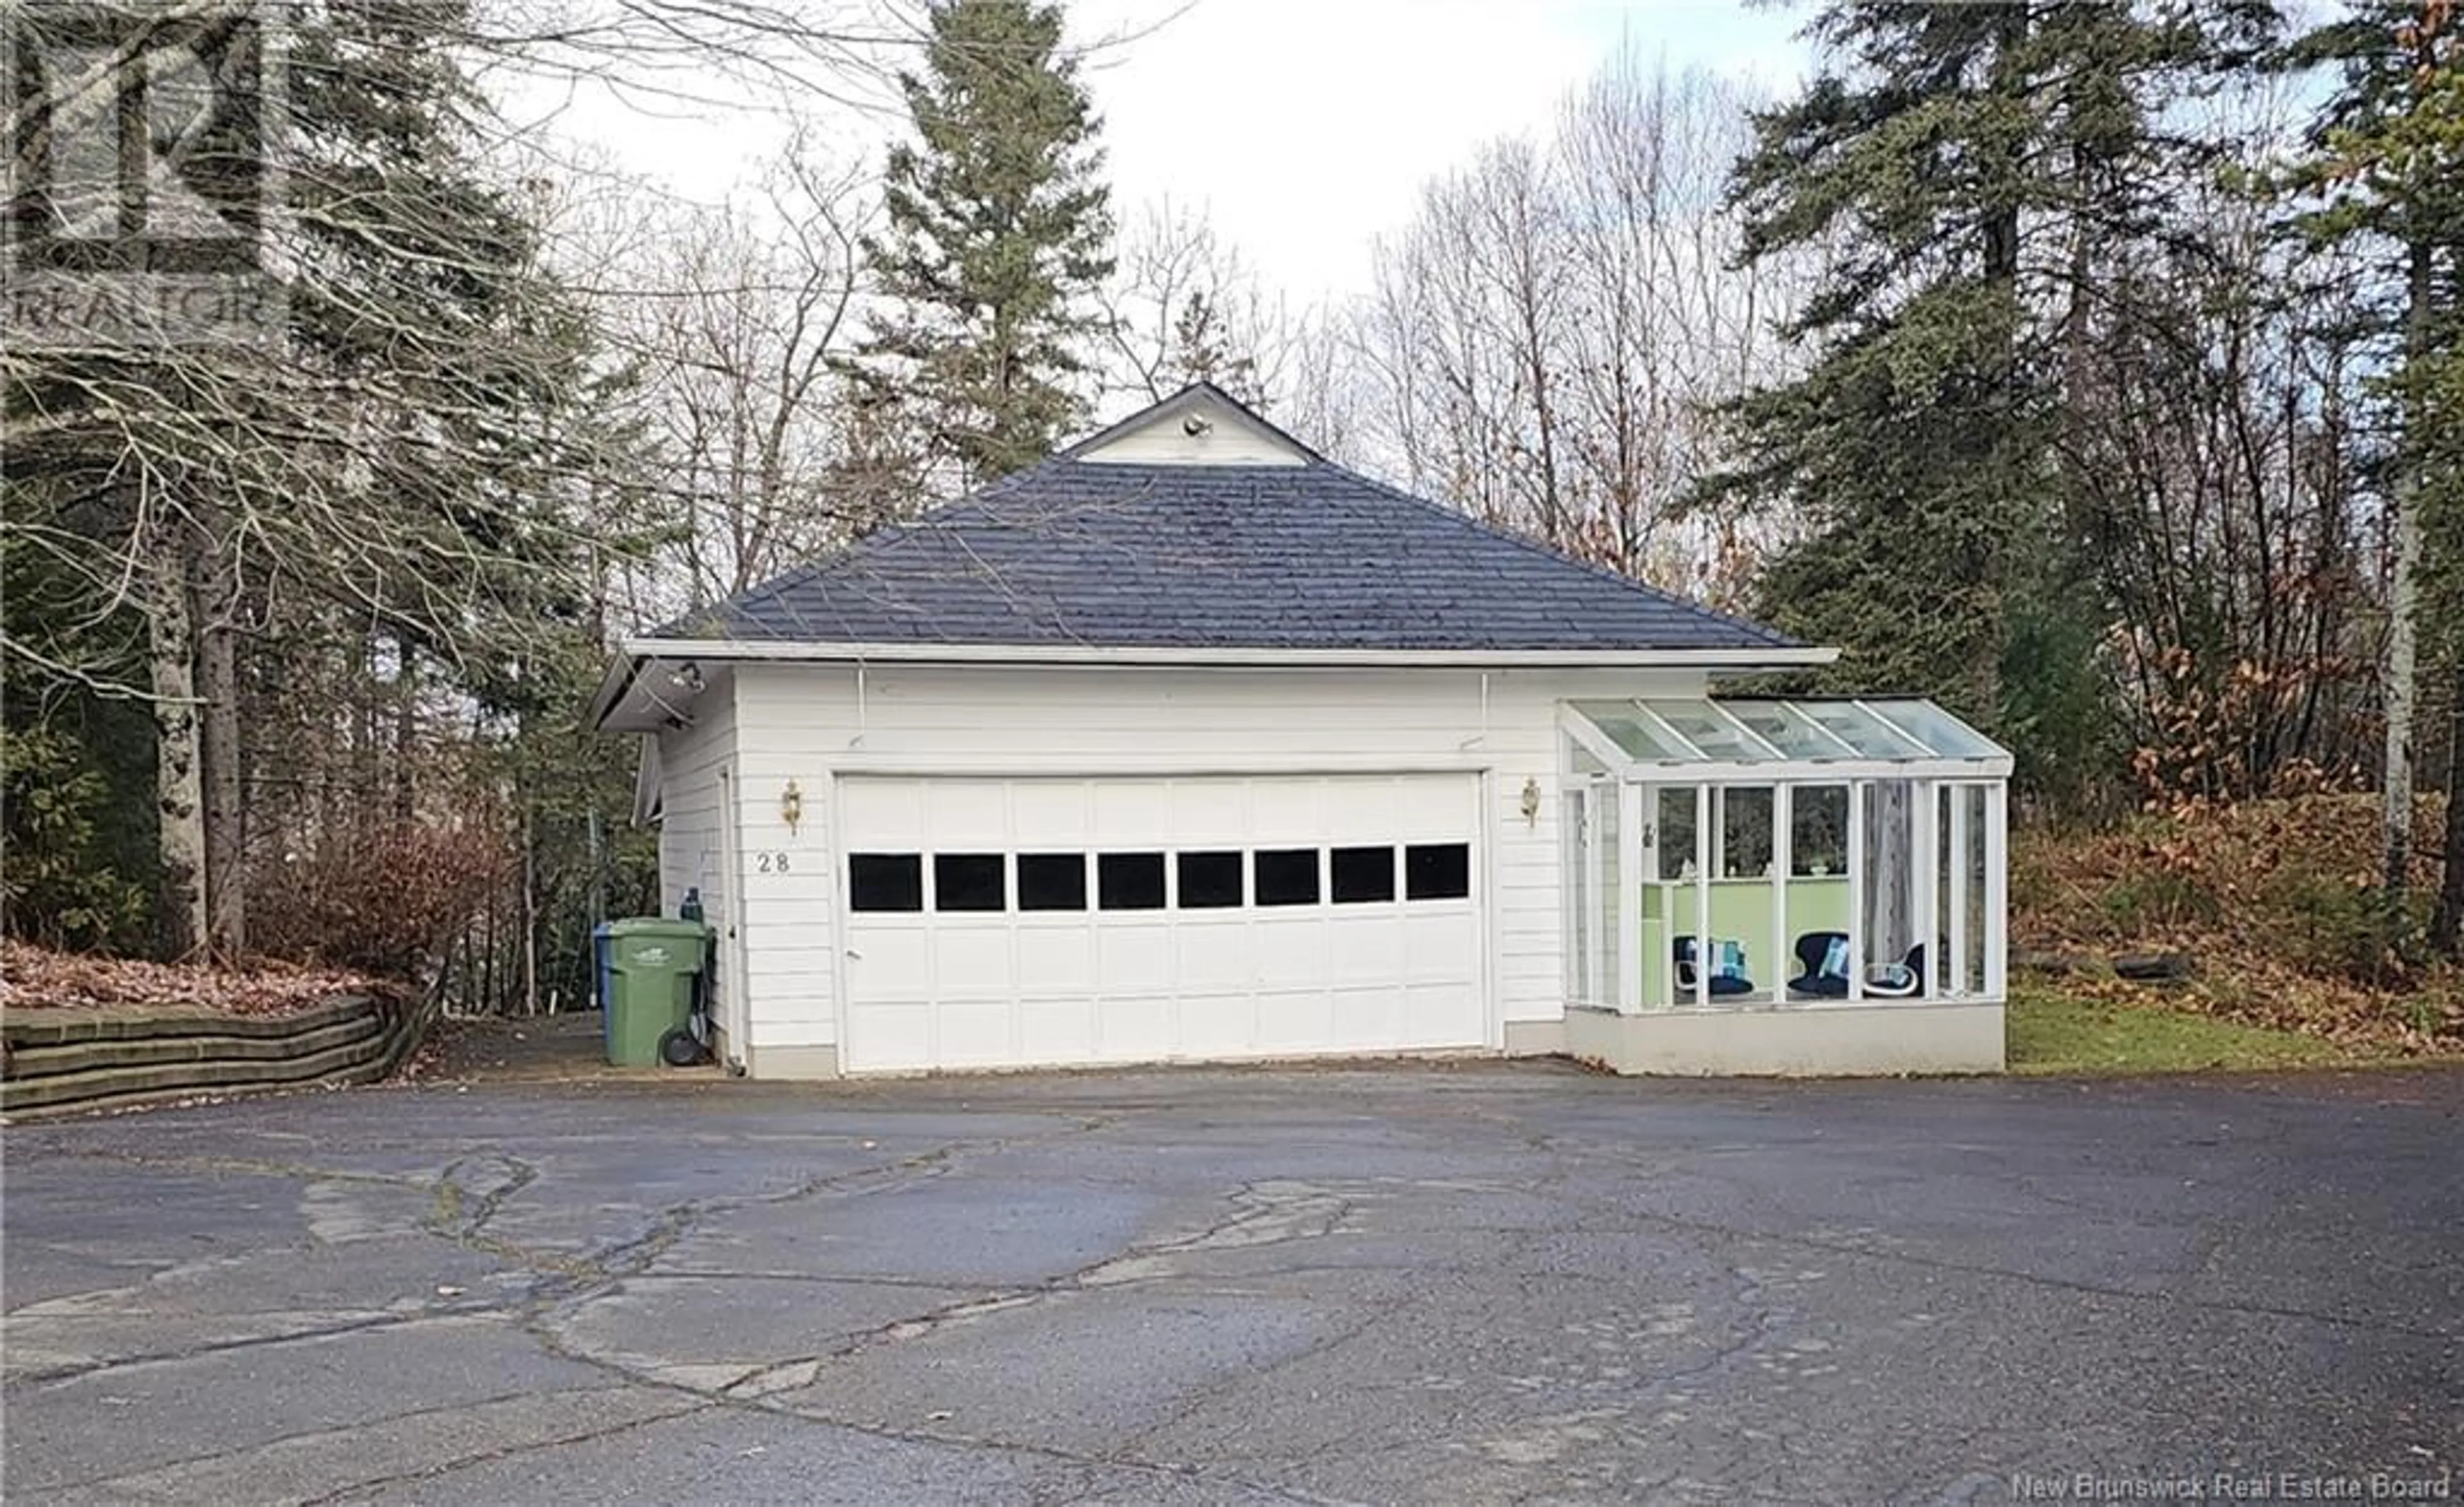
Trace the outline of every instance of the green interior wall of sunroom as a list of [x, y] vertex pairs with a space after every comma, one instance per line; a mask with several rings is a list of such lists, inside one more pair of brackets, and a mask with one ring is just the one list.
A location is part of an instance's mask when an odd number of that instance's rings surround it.
[[[1781, 988], [1797, 971], [1793, 940], [1809, 932], [1849, 930], [1850, 884], [1845, 876], [1793, 878], [1787, 884], [1786, 951], [1773, 959], [1774, 895], [1769, 879], [1715, 879], [1708, 882], [1711, 938], [1739, 942], [1745, 951], [1748, 976], [1757, 990]], [[1641, 998], [1647, 1008], [1665, 1000], [1683, 1006], [1688, 998], [1673, 992], [1674, 939], [1696, 933], [1695, 886], [1691, 879], [1673, 883], [1644, 883], [1640, 910]]]

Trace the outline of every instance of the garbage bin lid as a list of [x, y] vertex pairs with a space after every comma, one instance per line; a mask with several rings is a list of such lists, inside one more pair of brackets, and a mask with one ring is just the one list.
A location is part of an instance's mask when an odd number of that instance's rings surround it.
[[685, 938], [698, 938], [708, 935], [711, 929], [706, 922], [668, 917], [638, 917], [620, 919], [604, 923], [601, 930], [609, 936], [622, 937], [660, 936]]

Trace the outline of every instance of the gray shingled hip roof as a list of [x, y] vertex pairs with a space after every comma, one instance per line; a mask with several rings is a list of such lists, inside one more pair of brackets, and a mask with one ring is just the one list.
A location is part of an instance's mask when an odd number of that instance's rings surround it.
[[909, 524], [874, 535], [842, 556], [802, 568], [666, 630], [658, 636], [817, 644], [1409, 651], [1749, 651], [1800, 647], [1780, 633], [1568, 559], [1534, 543], [1325, 462], [1294, 466], [1178, 466], [1085, 462], [1062, 455]]

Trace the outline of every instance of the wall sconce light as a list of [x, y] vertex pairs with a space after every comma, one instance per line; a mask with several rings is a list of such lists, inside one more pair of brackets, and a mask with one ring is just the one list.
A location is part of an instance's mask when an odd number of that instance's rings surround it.
[[797, 782], [791, 778], [782, 789], [780, 799], [780, 809], [781, 818], [792, 833], [798, 831], [803, 814], [803, 802], [801, 789]]
[[1535, 827], [1543, 796], [1535, 779], [1528, 777], [1521, 793], [1520, 808], [1528, 826]]

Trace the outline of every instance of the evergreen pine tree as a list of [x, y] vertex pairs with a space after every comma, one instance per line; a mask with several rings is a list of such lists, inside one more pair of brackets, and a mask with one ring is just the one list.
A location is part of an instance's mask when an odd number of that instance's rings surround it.
[[1098, 178], [1097, 125], [1072, 58], [1062, 51], [1060, 10], [1025, 0], [933, 0], [923, 73], [901, 78], [916, 139], [890, 152], [886, 186], [887, 235], [863, 246], [877, 294], [891, 306], [873, 324], [851, 368], [864, 410], [877, 416], [894, 400], [933, 459], [955, 463], [967, 485], [980, 484], [1043, 458], [1084, 415], [1074, 380], [1087, 369], [1081, 344], [1102, 327], [1089, 299], [1112, 268], [1108, 190]]
[[[1823, 277], [1790, 334], [1811, 349], [1801, 375], [1750, 395], [1733, 409], [1743, 459], [1706, 490], [1713, 502], [1788, 507], [1810, 528], [1766, 573], [1762, 610], [1794, 631], [1850, 651], [1841, 673], [1857, 681], [1928, 693], [1996, 728], [2033, 720], [2028, 696], [2076, 712], [2088, 645], [2059, 630], [2080, 623], [2079, 587], [2094, 577], [2071, 553], [2062, 515], [2064, 426], [2078, 416], [2070, 366], [2111, 259], [2159, 228], [2167, 168], [2190, 148], [2158, 133], [2165, 103], [2227, 46], [2254, 40], [2271, 13], [2265, 6], [2181, 8], [2093, 0], [1946, 5], [1920, 0], [1829, 0], [1810, 27], [1827, 64], [1799, 99], [1756, 117], [1756, 144], [1739, 164], [1731, 190], [1747, 220], [1747, 260], [1815, 253]], [[2077, 665], [2028, 663], [2024, 684], [2009, 671], [2050, 651]]]
[[[2449, 676], [2450, 735], [2464, 735], [2464, 18], [2452, 0], [2356, 0], [2342, 15], [2312, 32], [2291, 50], [2294, 62], [2332, 67], [2339, 84], [2319, 116], [2311, 152], [2294, 177], [2320, 201], [2307, 225], [2315, 237], [2358, 251], [2388, 294], [2382, 310], [2387, 378], [2381, 386], [2400, 436], [2391, 491], [2389, 630], [2382, 697], [2387, 725], [2381, 879], [2400, 917], [2411, 856], [2412, 761], [2427, 738], [2415, 727], [2414, 684], [2422, 661], [2444, 667]], [[2453, 956], [2464, 950], [2464, 742], [2451, 750], [2444, 875], [2431, 927], [2433, 942]]]

